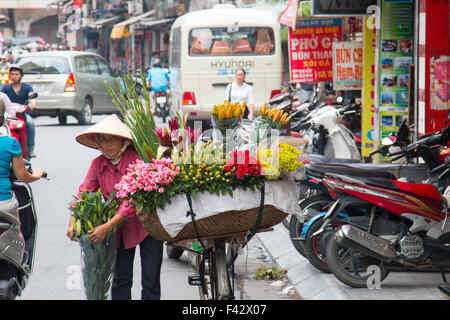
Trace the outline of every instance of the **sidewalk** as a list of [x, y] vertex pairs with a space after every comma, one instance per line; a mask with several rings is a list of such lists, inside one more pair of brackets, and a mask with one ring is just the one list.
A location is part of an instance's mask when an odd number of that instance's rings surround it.
[[274, 231], [259, 233], [256, 236], [272, 259], [282, 268], [287, 269], [287, 278], [302, 299], [307, 300], [419, 300], [448, 300], [449, 298], [438, 290], [437, 285], [442, 282], [442, 277], [440, 272], [427, 272], [423, 271], [407, 272], [391, 272], [387, 278], [382, 282], [381, 289], [352, 288], [342, 283], [331, 274], [322, 273], [310, 264], [308, 260], [297, 252], [290, 239], [288, 231], [281, 223], [274, 227]]

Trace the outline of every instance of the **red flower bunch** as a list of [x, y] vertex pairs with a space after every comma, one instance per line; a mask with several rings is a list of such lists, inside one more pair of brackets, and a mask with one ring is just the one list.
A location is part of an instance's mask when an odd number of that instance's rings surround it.
[[246, 177], [257, 177], [261, 176], [261, 165], [256, 156], [250, 156], [249, 149], [244, 151], [232, 151], [230, 158], [226, 162], [225, 171], [230, 172], [234, 172], [239, 180], [240, 180]]

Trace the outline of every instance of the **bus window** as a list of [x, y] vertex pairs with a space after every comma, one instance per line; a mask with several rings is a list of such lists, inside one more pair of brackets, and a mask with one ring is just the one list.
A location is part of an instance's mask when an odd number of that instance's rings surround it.
[[234, 32], [228, 32], [226, 27], [219, 27], [217, 28], [207, 28], [191, 29], [189, 36], [189, 52], [190, 56], [199, 55], [205, 56], [210, 55], [250, 55], [254, 54], [261, 55], [274, 54], [274, 38], [273, 29], [266, 27], [240, 27], [238, 31]]
[[257, 38], [255, 46], [255, 53], [263, 54], [267, 54], [271, 52], [273, 48], [273, 41], [270, 36], [267, 28], [259, 28], [257, 31]]
[[200, 29], [195, 29], [191, 31], [191, 38], [190, 53], [191, 55], [200, 54], [205, 54], [209, 53], [212, 41], [213, 35], [210, 29], [208, 28], [202, 28]]

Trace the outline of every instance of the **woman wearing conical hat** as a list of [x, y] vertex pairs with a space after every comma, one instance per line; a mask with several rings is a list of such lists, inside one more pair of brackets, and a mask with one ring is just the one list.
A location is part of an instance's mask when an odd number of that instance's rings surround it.
[[[111, 292], [113, 300], [130, 300], [133, 275], [133, 264], [136, 246], [140, 248], [142, 275], [142, 300], [160, 300], [160, 273], [162, 261], [163, 247], [162, 242], [151, 237], [141, 224], [135, 213], [133, 206], [124, 201], [121, 205], [116, 215], [108, 222], [89, 231], [89, 238], [94, 242], [102, 241], [108, 232], [123, 223], [117, 232], [117, 252], [116, 263]], [[102, 154], [93, 160], [86, 176], [78, 191], [77, 198], [79, 199], [82, 191], [95, 192], [100, 188], [105, 200], [115, 191], [115, 185], [119, 183], [129, 164], [140, 158], [133, 146], [131, 133], [116, 115], [111, 115], [83, 132], [76, 137], [76, 141], [85, 146], [99, 150]], [[70, 239], [76, 241], [71, 218], [67, 234]]]

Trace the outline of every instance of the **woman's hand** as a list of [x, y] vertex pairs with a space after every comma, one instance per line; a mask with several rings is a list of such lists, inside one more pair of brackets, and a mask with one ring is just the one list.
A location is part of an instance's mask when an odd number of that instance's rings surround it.
[[71, 241], [75, 241], [78, 242], [78, 238], [76, 237], [74, 237], [74, 227], [72, 221], [72, 219], [70, 219], [69, 225], [67, 233], [67, 235]]
[[109, 227], [105, 224], [102, 224], [102, 225], [95, 227], [95, 228], [88, 231], [89, 235], [88, 238], [93, 242], [99, 242], [104, 240], [106, 236], [109, 231]]

